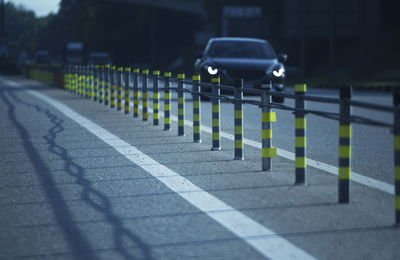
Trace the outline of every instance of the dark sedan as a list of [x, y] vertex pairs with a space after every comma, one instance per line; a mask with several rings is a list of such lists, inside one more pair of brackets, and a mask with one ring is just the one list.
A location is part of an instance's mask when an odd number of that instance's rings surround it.
[[[202, 57], [196, 60], [195, 65], [195, 71], [201, 74], [205, 81], [211, 77], [216, 76], [220, 76], [223, 84], [232, 84], [234, 79], [244, 79], [245, 86], [259, 88], [266, 84], [271, 84], [274, 89], [280, 92], [284, 90], [285, 68], [283, 63], [286, 59], [285, 53], [277, 56], [274, 50], [268, 42], [264, 40], [251, 38], [244, 38], [225, 37], [221, 38], [214, 38], [210, 39], [203, 53]], [[274, 102], [283, 102], [283, 99], [275, 97]]]

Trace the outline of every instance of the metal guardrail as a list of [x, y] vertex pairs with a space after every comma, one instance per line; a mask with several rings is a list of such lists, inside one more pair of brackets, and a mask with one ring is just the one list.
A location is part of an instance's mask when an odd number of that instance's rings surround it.
[[[160, 91], [164, 91], [164, 130], [171, 130], [171, 91], [176, 91], [178, 98], [178, 135], [184, 135], [185, 101], [185, 93], [191, 94], [193, 99], [193, 141], [197, 143], [201, 142], [201, 97], [209, 98], [212, 103], [212, 150], [221, 150], [220, 121], [220, 101], [234, 103], [234, 160], [243, 160], [243, 104], [250, 104], [260, 107], [262, 111], [262, 129], [261, 144], [262, 170], [268, 171], [272, 169], [272, 158], [277, 157], [277, 150], [272, 145], [272, 123], [276, 121], [276, 113], [272, 109], [292, 110], [295, 118], [295, 184], [306, 184], [307, 156], [307, 139], [306, 135], [307, 121], [306, 115], [310, 114], [339, 121], [338, 203], [348, 203], [350, 199], [351, 164], [352, 148], [351, 144], [352, 134], [352, 123], [383, 127], [392, 129], [394, 136], [394, 151], [395, 165], [394, 169], [395, 195], [395, 223], [400, 225], [400, 90], [393, 89], [393, 106], [386, 106], [351, 100], [352, 92], [351, 87], [344, 87], [340, 88], [339, 98], [332, 98], [306, 95], [307, 88], [305, 84], [295, 85], [295, 93], [276, 93], [269, 88], [263, 89], [256, 89], [244, 88], [242, 80], [236, 81], [234, 86], [220, 85], [220, 78], [212, 78], [211, 83], [201, 82], [200, 75], [193, 75], [192, 80], [186, 80], [184, 74], [179, 74], [173, 79], [171, 72], [165, 72], [162, 77], [159, 70], [150, 73], [148, 69], [134, 69], [111, 66], [80, 66], [66, 65], [63, 72], [64, 78], [63, 87], [69, 92], [120, 110], [122, 109], [122, 96], [124, 91], [125, 114], [129, 114], [131, 93], [133, 98], [133, 117], [138, 118], [140, 101], [142, 102], [142, 120], [147, 121], [149, 117], [149, 91], [153, 91], [153, 125], [159, 125], [159, 111]], [[55, 76], [61, 69], [42, 66], [38, 67], [33, 66], [27, 68], [27, 76], [53, 85]], [[351, 114], [351, 107], [358, 107], [371, 110], [392, 113], [394, 120], [393, 124]], [[340, 105], [338, 113], [313, 110], [306, 107], [306, 101], [327, 103]], [[270, 102], [272, 96], [280, 96], [296, 101], [294, 107]], [[261, 100], [247, 99], [242, 96], [249, 93], [259, 95]], [[233, 92], [233, 97], [219, 94], [221, 90]], [[176, 87], [172, 87], [171, 83], [175, 83]], [[152, 82], [150, 89], [148, 82]]]

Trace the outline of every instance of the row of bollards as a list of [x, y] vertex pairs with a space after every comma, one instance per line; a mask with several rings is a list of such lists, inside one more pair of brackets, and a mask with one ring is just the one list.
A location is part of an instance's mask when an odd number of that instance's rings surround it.
[[[106, 105], [110, 104], [112, 108], [122, 109], [122, 92], [124, 92], [124, 114], [130, 114], [131, 90], [133, 98], [133, 117], [139, 117], [139, 111], [140, 99], [142, 103], [142, 119], [146, 122], [149, 118], [149, 107], [148, 82], [152, 77], [153, 125], [159, 125], [160, 111], [160, 90], [164, 90], [164, 130], [171, 130], [171, 90], [175, 89], [177, 93], [178, 123], [178, 136], [185, 135], [185, 94], [185, 74], [177, 74], [177, 88], [171, 88], [172, 74], [166, 71], [161, 78], [161, 72], [156, 70], [149, 77], [149, 70], [136, 68], [132, 70], [128, 68], [124, 69], [106, 65], [93, 67], [75, 66], [68, 66], [65, 75], [65, 85], [67, 90], [78, 95], [90, 98]], [[351, 87], [342, 87], [340, 91], [339, 113], [338, 192], [338, 203], [349, 203], [350, 199], [351, 162], [352, 149], [351, 144], [352, 133], [351, 118]], [[306, 98], [307, 86], [303, 84], [295, 85], [295, 184], [306, 184], [307, 156], [307, 139], [306, 135], [307, 121]], [[271, 95], [273, 95], [270, 88], [262, 90], [261, 101], [262, 148], [261, 146], [262, 170], [267, 171], [272, 169], [272, 158], [277, 157], [277, 149], [272, 146], [273, 133], [271, 124], [277, 120], [276, 112], [272, 111]], [[243, 160], [244, 135], [243, 120], [243, 79], [234, 82], [234, 160]], [[395, 167], [395, 215], [396, 223], [400, 224], [400, 94], [398, 90], [394, 95], [394, 133]], [[211, 96], [212, 112], [212, 150], [221, 150], [220, 115], [220, 77], [211, 78], [212, 92]], [[193, 115], [193, 142], [201, 143], [201, 80], [200, 75], [192, 75]], [[160, 88], [159, 81], [165, 83]], [[141, 88], [138, 87], [141, 79]]]

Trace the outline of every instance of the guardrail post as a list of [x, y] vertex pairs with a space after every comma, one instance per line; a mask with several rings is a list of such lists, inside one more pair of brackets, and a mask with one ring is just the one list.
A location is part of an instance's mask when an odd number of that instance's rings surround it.
[[140, 69], [138, 68], [136, 68], [132, 71], [134, 72], [133, 79], [133, 117], [138, 117], [139, 115], [139, 101], [140, 93], [138, 88], [139, 82], [139, 77]]
[[185, 106], [185, 101], [183, 87], [183, 81], [185, 78], [185, 74], [179, 74], [177, 75], [178, 83], [178, 88], [177, 92], [178, 96], [178, 136], [184, 136], [184, 126]]
[[142, 69], [142, 87], [143, 91], [142, 104], [143, 108], [142, 109], [142, 120], [144, 121], [148, 121], [148, 96], [147, 87], [149, 70], [148, 69], [144, 69], [143, 71]]
[[306, 176], [307, 158], [306, 149], [307, 145], [306, 128], [306, 113], [304, 112], [305, 106], [304, 94], [306, 93], [307, 89], [307, 84], [296, 84], [295, 87], [295, 122], [295, 184], [306, 184]]
[[78, 67], [73, 65], [72, 69], [73, 77], [72, 76], [73, 80], [72, 90], [71, 92], [76, 95], [77, 94], [78, 82]]
[[276, 157], [277, 153], [277, 149], [272, 147], [272, 122], [276, 122], [276, 112], [272, 112], [270, 107], [271, 103], [271, 95], [270, 93], [271, 89], [271, 85], [267, 85], [267, 86], [262, 93], [261, 99], [262, 105], [262, 171], [268, 171], [272, 170], [272, 158]]
[[97, 101], [98, 97], [98, 81], [99, 83], [98, 74], [98, 65], [95, 65], [94, 68], [94, 81], [93, 79], [94, 85], [94, 95], [93, 100], [96, 101]]
[[199, 92], [200, 92], [200, 86], [201, 76], [199, 75], [194, 75], [193, 74], [192, 79], [194, 83], [192, 88], [193, 94], [192, 93], [193, 105], [193, 141], [196, 143], [201, 143], [201, 104]]
[[340, 90], [340, 103], [339, 108], [340, 112], [339, 129], [339, 167], [338, 198], [339, 203], [348, 203], [350, 194], [349, 193], [350, 188], [351, 170], [351, 144], [352, 130], [350, 118], [351, 112], [351, 107], [348, 102], [351, 98], [352, 91], [351, 87], [341, 87]]
[[243, 154], [243, 131], [244, 133], [243, 124], [243, 106], [242, 102], [243, 98], [243, 79], [239, 79], [234, 81], [234, 99], [235, 97], [234, 104], [234, 135], [235, 139], [234, 144], [234, 160], [242, 160], [244, 159]]
[[110, 69], [110, 104], [110, 108], [115, 108], [115, 97], [116, 85], [117, 73], [116, 68], [115, 66], [111, 66]]
[[123, 68], [121, 67], [118, 68], [117, 79], [117, 110], [120, 111], [122, 110], [122, 91], [123, 85], [122, 87], [123, 75]]
[[103, 81], [103, 66], [99, 66], [99, 100], [98, 98], [99, 102], [99, 103], [103, 103], [103, 90], [104, 92], [103, 86], [104, 82]]
[[394, 162], [395, 184], [395, 224], [400, 226], [400, 92], [398, 89], [394, 89], [393, 94], [393, 104], [395, 109], [394, 114], [394, 128], [393, 132], [394, 136]]
[[131, 69], [129, 68], [125, 68], [125, 81], [124, 88], [125, 86], [124, 93], [124, 97], [125, 101], [124, 108], [124, 112], [125, 114], [129, 114], [130, 106], [130, 75]]
[[160, 72], [161, 71], [155, 70], [157, 71], [153, 71], [153, 125], [159, 125], [159, 101], [160, 97], [158, 87]]
[[110, 67], [109, 65], [104, 65], [103, 68], [103, 82], [104, 100], [104, 105], [107, 106], [109, 105], [110, 87], [110, 79], [109, 75]]
[[92, 66], [88, 65], [86, 67], [86, 78], [87, 94], [87, 98], [89, 98], [90, 99], [92, 95], [91, 80], [91, 75], [92, 77], [91, 71], [91, 67]]
[[171, 130], [171, 98], [170, 83], [170, 79], [172, 75], [172, 73], [170, 72], [165, 72], [164, 75], [165, 80], [164, 83], [164, 130], [168, 131]]
[[88, 98], [93, 99], [94, 97], [94, 70], [93, 65], [90, 65], [89, 68], [89, 83], [90, 93], [90, 97]]
[[77, 93], [75, 93], [79, 96], [81, 93], [81, 66], [77, 65]]
[[212, 90], [212, 94], [213, 94], [211, 99], [212, 101], [212, 135], [213, 139], [212, 144], [212, 149], [210, 150], [221, 150], [220, 141], [221, 137], [220, 136], [220, 98], [219, 100], [220, 91], [219, 87], [220, 83], [220, 77], [215, 77], [217, 78], [212, 78], [211, 81], [213, 85]]
[[80, 96], [83, 97], [84, 97], [85, 91], [84, 92], [85, 88], [85, 72], [84, 67], [82, 64], [80, 67]]
[[87, 66], [82, 66], [82, 81], [83, 93], [83, 97], [86, 98], [88, 97], [88, 93], [87, 80], [88, 77]]

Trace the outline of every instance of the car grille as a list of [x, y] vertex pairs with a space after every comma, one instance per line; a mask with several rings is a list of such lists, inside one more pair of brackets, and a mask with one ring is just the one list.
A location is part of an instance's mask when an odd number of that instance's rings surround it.
[[230, 78], [235, 79], [255, 80], [259, 80], [263, 79], [264, 76], [265, 78], [265, 73], [264, 71], [250, 70], [229, 70], [227, 73]]

